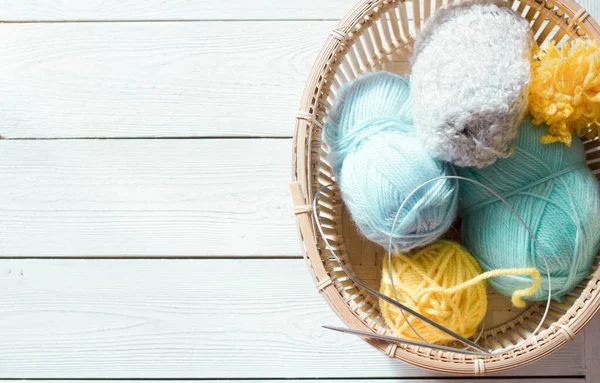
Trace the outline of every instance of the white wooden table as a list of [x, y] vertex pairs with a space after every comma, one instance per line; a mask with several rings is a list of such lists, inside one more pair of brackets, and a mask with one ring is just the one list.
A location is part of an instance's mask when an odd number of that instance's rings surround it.
[[[448, 379], [389, 359], [358, 339], [322, 330], [321, 324], [341, 324], [317, 292], [301, 258], [288, 189], [294, 116], [308, 71], [330, 29], [355, 0], [233, 0], [228, 2], [201, 0], [0, 0], [0, 113], [0, 219], [0, 379], [88, 380], [93, 379], [126, 380], [299, 380], [313, 382], [432, 382]], [[503, 381], [519, 375], [531, 382], [600, 382], [598, 351], [600, 327], [598, 320], [567, 348], [536, 364], [494, 378]], [[585, 0], [589, 13], [600, 19], [599, 0]]]

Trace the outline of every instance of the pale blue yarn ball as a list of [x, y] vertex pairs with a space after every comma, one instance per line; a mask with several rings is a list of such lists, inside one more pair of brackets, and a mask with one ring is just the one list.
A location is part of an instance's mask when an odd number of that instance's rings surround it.
[[401, 77], [387, 72], [377, 72], [360, 77], [347, 84], [339, 93], [324, 129], [324, 140], [329, 146], [329, 160], [338, 181], [343, 199], [356, 225], [365, 237], [387, 248], [390, 238], [397, 251], [406, 251], [432, 242], [448, 230], [456, 215], [458, 193], [456, 180], [446, 179], [435, 181], [418, 190], [407, 202], [397, 221], [392, 234], [393, 221], [402, 203], [412, 191], [422, 184], [436, 177], [455, 174], [452, 166], [430, 157], [417, 138], [412, 119], [409, 83]]
[[[594, 258], [599, 251], [600, 237], [600, 196], [598, 183], [593, 173], [585, 165], [584, 149], [580, 140], [574, 136], [571, 148], [559, 143], [545, 145], [540, 143], [540, 138], [547, 133], [547, 127], [537, 126], [526, 120], [521, 125], [515, 155], [506, 159], [500, 159], [492, 166], [482, 169], [468, 168], [456, 169], [460, 175], [479, 181], [502, 195], [533, 231], [547, 259], [551, 275], [551, 294], [553, 299], [560, 300], [589, 274]], [[545, 265], [539, 251], [524, 226], [505, 205], [479, 186], [463, 181], [460, 189], [463, 242], [486, 271], [502, 268], [537, 267], [542, 276], [542, 283], [536, 294], [524, 299], [533, 300], [546, 300], [548, 295], [548, 282]], [[502, 276], [491, 279], [490, 284], [501, 293], [509, 297], [513, 291], [531, 286], [531, 278], [526, 276]]]

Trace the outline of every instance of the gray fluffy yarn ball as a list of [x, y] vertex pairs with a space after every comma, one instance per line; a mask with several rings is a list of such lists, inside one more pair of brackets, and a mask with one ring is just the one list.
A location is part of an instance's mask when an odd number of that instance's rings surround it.
[[527, 110], [527, 96], [530, 79], [530, 60], [533, 41], [529, 23], [501, 1], [482, 1], [477, 0], [458, 3], [439, 10], [428, 21], [417, 38], [411, 63], [412, 67], [413, 112], [417, 133], [432, 156], [462, 166], [476, 166], [480, 168], [491, 165], [497, 158], [511, 155], [520, 124]]

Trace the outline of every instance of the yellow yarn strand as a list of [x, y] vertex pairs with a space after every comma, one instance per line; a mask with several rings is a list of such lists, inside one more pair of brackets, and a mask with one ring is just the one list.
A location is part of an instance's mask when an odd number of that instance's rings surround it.
[[423, 292], [438, 292], [448, 294], [456, 293], [457, 292], [473, 286], [483, 281], [493, 277], [511, 275], [527, 275], [531, 276], [533, 281], [532, 285], [528, 288], [514, 291], [511, 298], [512, 303], [515, 307], [522, 308], [526, 306], [526, 302], [521, 298], [534, 294], [541, 284], [541, 273], [535, 268], [512, 268], [510, 269], [502, 269], [492, 270], [479, 275], [476, 277], [452, 287], [449, 288], [433, 287], [426, 288]]
[[[486, 279], [502, 275], [530, 275], [533, 280], [532, 287], [525, 289], [513, 293], [513, 304], [519, 308], [525, 305], [522, 297], [533, 294], [541, 284], [540, 272], [533, 268], [494, 270], [484, 273], [475, 259], [462, 246], [450, 241], [439, 241], [412, 254], [393, 256], [391, 266], [394, 286], [399, 302], [424, 315], [451, 330], [465, 337], [473, 336], [487, 311]], [[398, 308], [380, 299], [380, 309], [387, 325], [397, 335], [406, 339], [421, 340], [414, 333]], [[409, 314], [405, 314], [412, 327], [426, 340], [433, 343], [444, 344], [453, 341], [452, 337]], [[387, 257], [384, 262], [380, 290], [384, 295], [394, 298], [394, 292], [390, 278]]]

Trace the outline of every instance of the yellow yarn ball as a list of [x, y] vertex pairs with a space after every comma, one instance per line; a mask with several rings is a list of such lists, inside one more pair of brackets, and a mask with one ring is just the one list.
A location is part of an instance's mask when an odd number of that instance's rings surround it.
[[597, 136], [600, 131], [600, 49], [595, 41], [588, 39], [578, 39], [571, 43], [567, 41], [558, 47], [552, 42], [545, 43], [537, 54], [538, 58], [532, 65], [532, 75], [529, 98], [529, 106], [531, 114], [534, 118], [533, 123], [540, 124], [544, 123], [548, 125], [548, 135], [542, 137], [542, 143], [562, 142], [570, 146], [573, 132], [581, 136], [586, 135], [591, 138]]
[[[460, 335], [469, 337], [473, 335], [486, 314], [487, 307], [486, 280], [477, 280], [468, 284], [464, 284], [480, 275], [482, 271], [476, 260], [461, 245], [448, 241], [439, 241], [413, 254], [405, 255], [394, 255], [392, 259], [392, 272], [394, 279], [394, 285], [399, 302], [418, 312]], [[420, 341], [408, 325], [398, 308], [380, 299], [380, 309], [387, 325], [397, 337]], [[444, 344], [454, 340], [452, 337], [405, 312], [406, 317], [421, 336], [429, 343]], [[381, 293], [389, 297], [394, 298], [389, 272], [387, 257], [384, 262], [380, 289]]]

